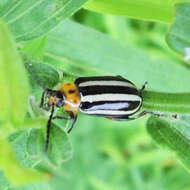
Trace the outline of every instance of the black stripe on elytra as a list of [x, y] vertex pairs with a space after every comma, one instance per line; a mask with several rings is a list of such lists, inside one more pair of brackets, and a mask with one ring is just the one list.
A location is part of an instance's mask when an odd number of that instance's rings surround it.
[[87, 102], [82, 102], [80, 106], [80, 109], [86, 111], [104, 110], [121, 111], [127, 111], [135, 109], [141, 104], [141, 101], [100, 101], [96, 102], [91, 102], [93, 103]]
[[123, 86], [112, 86], [98, 85], [94, 85], [96, 86], [91, 86], [79, 87], [79, 90], [82, 95], [83, 96], [92, 95], [109, 94], [127, 94], [125, 95], [130, 94], [139, 95], [139, 93], [137, 89], [135, 88]]
[[133, 85], [134, 85], [132, 82], [120, 76], [96, 76], [92, 77], [80, 77], [75, 80], [75, 83], [78, 87], [80, 83], [91, 81], [120, 81], [127, 82]]

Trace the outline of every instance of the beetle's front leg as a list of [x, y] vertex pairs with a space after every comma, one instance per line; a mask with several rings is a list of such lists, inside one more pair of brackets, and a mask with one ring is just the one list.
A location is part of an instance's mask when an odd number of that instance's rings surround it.
[[53, 117], [53, 119], [59, 119], [69, 120], [73, 119], [69, 116], [70, 117], [56, 115], [56, 116]]
[[70, 115], [72, 122], [71, 126], [67, 132], [68, 133], [70, 133], [73, 128], [75, 123], [77, 119], [77, 113], [72, 112], [68, 111], [70, 112], [67, 111], [68, 114]]
[[68, 117], [64, 116], [61, 116], [57, 115], [52, 118], [55, 119], [61, 119], [68, 120], [72, 120], [72, 122], [71, 126], [68, 131], [67, 133], [70, 133], [73, 128], [77, 118], [77, 115], [72, 112], [66, 112], [70, 115]]

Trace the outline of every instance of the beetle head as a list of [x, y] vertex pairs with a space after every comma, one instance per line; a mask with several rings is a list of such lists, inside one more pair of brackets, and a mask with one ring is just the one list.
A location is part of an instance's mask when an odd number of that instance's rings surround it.
[[48, 99], [47, 102], [48, 107], [51, 107], [53, 105], [57, 107], [62, 107], [64, 105], [65, 101], [65, 96], [63, 92], [58, 90], [47, 90], [46, 94]]

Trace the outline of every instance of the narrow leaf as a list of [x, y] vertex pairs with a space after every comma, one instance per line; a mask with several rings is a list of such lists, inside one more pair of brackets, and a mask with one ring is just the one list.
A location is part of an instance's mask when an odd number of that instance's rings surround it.
[[8, 1], [4, 1], [0, 8], [0, 17], [6, 20], [9, 26], [17, 41], [32, 39], [32, 38], [37, 37], [46, 33], [57, 25], [62, 20], [70, 16], [79, 9], [83, 6], [83, 4], [87, 2], [87, 0], [37, 0], [39, 1], [33, 0], [10, 0]]
[[176, 2], [184, 2], [184, 0], [173, 1], [169, 0], [156, 0], [158, 1], [150, 0], [90, 0], [85, 6], [87, 9], [100, 12], [112, 14], [140, 19], [148, 20], [153, 21], [159, 21], [169, 23], [171, 22], [174, 15], [174, 12], [173, 7]]
[[173, 120], [157, 118], [152, 116], [153, 117], [150, 117], [147, 123], [147, 128], [148, 132], [151, 136], [156, 142], [157, 144], [166, 149], [169, 150], [174, 153], [177, 157], [184, 165], [189, 171], [190, 167], [190, 125], [188, 122], [181, 120], [173, 119]]
[[23, 121], [25, 115], [27, 110], [27, 106], [29, 91], [28, 79], [27, 78], [24, 66], [18, 53], [16, 47], [15, 43], [10, 33], [6, 24], [1, 20], [0, 21], [0, 92], [1, 90], [0, 97], [0, 120], [3, 121], [11, 121], [15, 123], [19, 123]]

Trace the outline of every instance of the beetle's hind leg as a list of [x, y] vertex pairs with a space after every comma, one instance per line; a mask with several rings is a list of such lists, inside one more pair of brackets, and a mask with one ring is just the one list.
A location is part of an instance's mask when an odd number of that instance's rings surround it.
[[138, 114], [131, 117], [128, 115], [115, 116], [105, 117], [112, 120], [121, 121], [134, 120], [146, 115], [147, 114], [153, 115], [158, 117], [165, 116], [164, 114], [157, 113], [146, 111], [145, 110], [143, 111]]
[[106, 117], [109, 119], [120, 121], [122, 121], [133, 120], [141, 117], [147, 114], [149, 112], [145, 111], [143, 111], [138, 114], [132, 117], [131, 117], [128, 115], [114, 116]]

